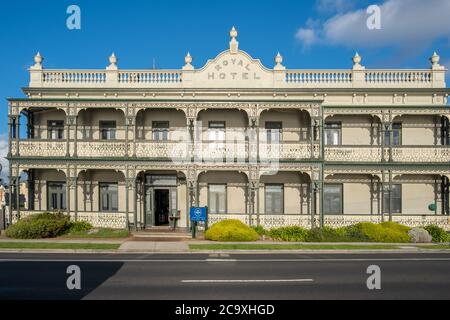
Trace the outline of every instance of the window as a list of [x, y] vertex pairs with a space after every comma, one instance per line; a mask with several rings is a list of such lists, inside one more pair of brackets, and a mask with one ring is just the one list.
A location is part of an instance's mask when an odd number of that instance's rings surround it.
[[324, 214], [336, 215], [343, 214], [343, 184], [324, 184], [324, 206], [323, 210]]
[[341, 139], [342, 125], [341, 123], [326, 123], [324, 129], [325, 146], [326, 145], [330, 146], [337, 145], [341, 145], [342, 143]]
[[155, 121], [153, 122], [152, 123], [152, 132], [153, 132], [152, 136], [154, 141], [166, 141], [168, 140], [169, 128], [169, 122], [165, 121]]
[[210, 213], [213, 214], [226, 214], [227, 208], [226, 204], [227, 200], [226, 191], [226, 185], [224, 184], [219, 185], [217, 184], [210, 184], [208, 187], [208, 200], [209, 204], [208, 208]]
[[282, 122], [266, 122], [265, 125], [267, 140], [268, 143], [278, 143], [283, 140], [282, 139]]
[[210, 141], [223, 142], [225, 141], [225, 122], [214, 121], [210, 121], [212, 122], [209, 122], [208, 131], [208, 140]]
[[60, 140], [64, 139], [64, 121], [56, 121], [50, 120], [52, 121], [48, 121], [48, 139], [53, 140]]
[[112, 140], [116, 139], [116, 122], [114, 121], [101, 121], [100, 124], [100, 130], [101, 140]]
[[118, 184], [114, 183], [100, 183], [100, 207], [101, 211], [105, 211], [110, 212], [118, 211]]
[[66, 185], [65, 183], [57, 182], [49, 182], [47, 186], [48, 192], [48, 210], [51, 211], [57, 211], [66, 210]]
[[[383, 196], [384, 213], [401, 213], [402, 192], [402, 188], [401, 185], [396, 184], [398, 185], [391, 185], [391, 192], [385, 190]], [[389, 193], [390, 195], [390, 202], [389, 199]]]
[[92, 139], [92, 127], [90, 126], [82, 126], [81, 129], [83, 137], [84, 140], [88, 140]]
[[[392, 145], [395, 146], [398, 146], [402, 144], [401, 140], [402, 124], [400, 123], [394, 123], [392, 127], [392, 133], [393, 141]], [[386, 146], [387, 146], [391, 145], [391, 134], [389, 130], [388, 130], [384, 132], [385, 137], [384, 141]]]
[[266, 185], [265, 190], [265, 213], [268, 214], [283, 214], [284, 212], [284, 189], [283, 185]]

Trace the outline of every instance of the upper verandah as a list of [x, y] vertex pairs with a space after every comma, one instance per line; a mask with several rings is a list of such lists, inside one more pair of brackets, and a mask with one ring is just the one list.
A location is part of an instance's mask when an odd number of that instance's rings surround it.
[[29, 88], [82, 88], [96, 89], [108, 88], [127, 89], [142, 88], [195, 89], [277, 89], [328, 88], [332, 89], [373, 88], [412, 88], [433, 89], [446, 88], [445, 78], [446, 68], [439, 64], [440, 58], [435, 52], [430, 59], [431, 69], [367, 69], [361, 65], [362, 58], [356, 53], [353, 59], [353, 68], [346, 70], [288, 70], [283, 64], [283, 57], [278, 53], [275, 59], [275, 66], [271, 69], [264, 67], [260, 60], [252, 58], [249, 54], [239, 49], [238, 36], [237, 30], [233, 27], [230, 33], [231, 40], [229, 49], [221, 53], [215, 58], [208, 61], [204, 67], [197, 69], [192, 65], [193, 59], [189, 52], [185, 58], [185, 65], [179, 70], [120, 70], [118, 66], [118, 59], [113, 53], [109, 59], [109, 66], [102, 70], [94, 70], [44, 69], [43, 64], [43, 57], [38, 53], [34, 59], [36, 64], [29, 68], [30, 76]]

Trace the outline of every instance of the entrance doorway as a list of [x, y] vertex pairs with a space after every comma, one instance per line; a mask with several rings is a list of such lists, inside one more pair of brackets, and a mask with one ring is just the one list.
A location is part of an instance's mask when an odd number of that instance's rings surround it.
[[157, 189], [159, 190], [155, 190], [155, 226], [164, 226], [169, 225], [170, 200], [170, 191], [167, 189]]
[[148, 228], [162, 226], [169, 226], [170, 221], [169, 217], [177, 211], [177, 176], [167, 175], [146, 175], [145, 192], [145, 214], [144, 218], [145, 222], [145, 227]]

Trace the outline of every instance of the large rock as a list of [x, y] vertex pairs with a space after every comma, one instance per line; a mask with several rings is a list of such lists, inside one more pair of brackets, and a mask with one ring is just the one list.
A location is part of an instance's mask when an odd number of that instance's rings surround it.
[[408, 233], [411, 239], [411, 242], [414, 243], [431, 243], [432, 241], [432, 237], [425, 229], [421, 228], [412, 228]]

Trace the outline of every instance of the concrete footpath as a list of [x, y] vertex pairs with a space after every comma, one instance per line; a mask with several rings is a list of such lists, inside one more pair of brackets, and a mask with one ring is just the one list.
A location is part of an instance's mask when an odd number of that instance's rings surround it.
[[125, 252], [132, 253], [177, 253], [190, 252], [189, 247], [189, 243], [180, 241], [174, 242], [169, 242], [147, 241], [127, 241], [121, 245], [118, 251], [122, 253], [127, 253]]
[[[228, 242], [214, 242], [202, 240], [168, 241], [133, 241], [131, 238], [110, 240], [106, 239], [50, 239], [28, 240], [17, 240], [0, 237], [0, 243], [50, 243], [113, 244], [120, 244], [119, 250], [94, 250], [72, 249], [4, 249], [0, 248], [0, 252], [26, 252], [81, 253], [85, 252], [122, 253], [139, 253], [143, 254], [162, 253], [223, 253], [227, 254], [238, 253], [307, 253], [309, 254], [318, 253], [416, 253], [427, 252], [425, 253], [440, 252], [450, 253], [450, 250], [441, 249], [426, 249], [427, 244], [423, 244], [417, 245], [413, 244], [379, 243], [295, 243], [264, 241], [259, 241], [250, 243]], [[313, 248], [303, 249], [278, 249], [274, 250], [260, 249], [248, 249], [240, 250], [220, 249], [190, 250], [189, 244], [208, 244], [217, 245], [224, 244], [231, 245], [235, 244], [252, 245], [286, 245], [325, 246], [356, 246], [364, 248], [350, 249], [317, 249]], [[393, 246], [397, 248], [390, 249], [370, 248], [373, 246], [381, 246]]]

